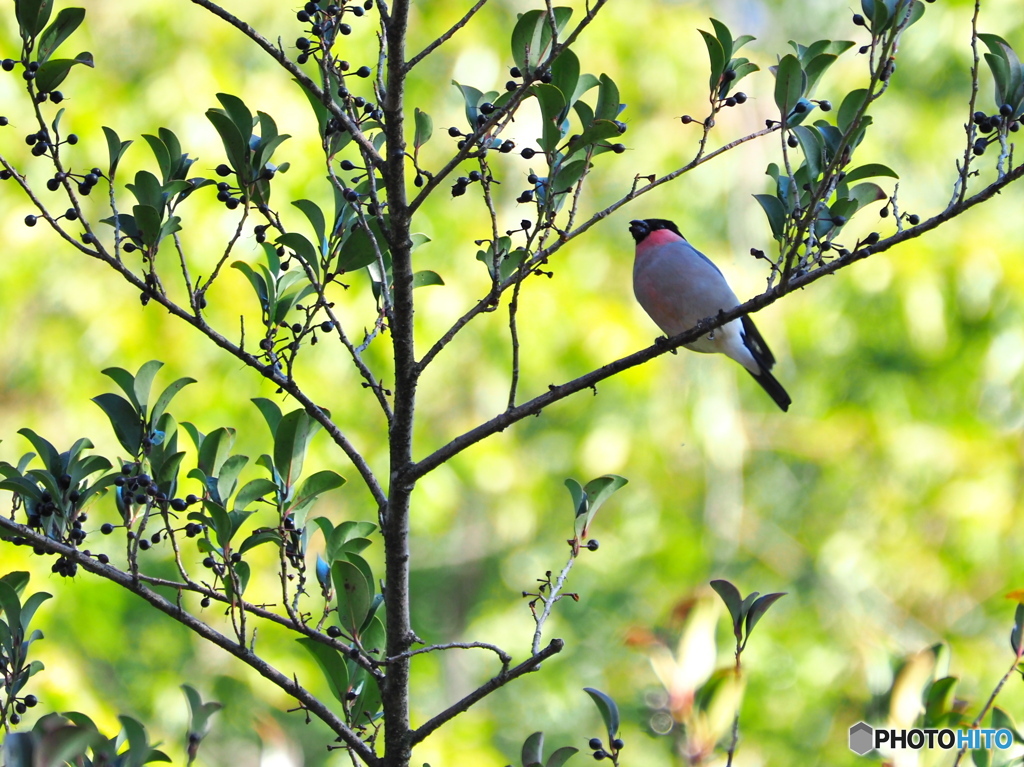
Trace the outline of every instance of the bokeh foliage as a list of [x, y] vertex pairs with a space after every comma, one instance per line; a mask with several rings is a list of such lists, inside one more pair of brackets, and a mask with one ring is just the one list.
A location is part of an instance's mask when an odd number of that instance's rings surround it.
[[[981, 700], [1009, 662], [1005, 641], [1013, 606], [1001, 595], [1021, 585], [1021, 430], [1024, 425], [1024, 250], [1020, 235], [1020, 192], [1014, 190], [942, 229], [818, 283], [757, 316], [795, 406], [783, 417], [739, 371], [721, 360], [685, 354], [664, 357], [569, 400], [466, 452], [424, 480], [414, 496], [414, 625], [425, 640], [479, 639], [525, 653], [533, 626], [520, 593], [563, 561], [573, 519], [561, 480], [615, 472], [631, 479], [591, 530], [602, 549], [583, 555], [570, 584], [581, 600], [559, 604], [551, 631], [568, 642], [564, 653], [430, 739], [415, 754], [431, 764], [506, 763], [531, 731], [543, 730], [551, 747], [577, 745], [602, 728], [583, 686], [610, 692], [622, 707], [627, 762], [671, 764], [667, 741], [643, 734], [659, 689], [644, 652], [625, 646], [631, 629], [671, 625], [674, 606], [720, 576], [748, 591], [788, 591], [747, 650], [741, 757], [748, 762], [852, 763], [845, 732], [891, 684], [895, 659], [946, 639], [963, 696]], [[248, 398], [274, 392], [154, 306], [144, 309], [118, 279], [20, 222], [28, 210], [7, 204], [0, 212], [6, 254], [0, 261], [0, 339], [6, 360], [0, 376], [0, 457], [13, 462], [26, 449], [15, 431], [25, 425], [60, 445], [86, 434], [108, 455], [117, 451], [105, 417], [88, 399], [108, 389], [99, 369], [164, 359], [168, 381], [187, 374], [200, 380], [176, 398], [176, 414], [205, 428], [237, 426], [240, 452], [259, 455], [265, 428]], [[256, 746], [305, 748], [308, 765], [332, 761], [285, 700], [252, 674], [123, 593], [85, 577], [62, 584], [22, 549], [3, 549], [4, 570], [34, 569], [33, 587], [56, 594], [35, 619], [47, 637], [35, 646], [47, 666], [37, 693], [50, 709], [85, 709], [116, 730], [116, 714], [131, 713], [171, 740], [186, 726], [182, 681], [226, 703], [199, 759], [255, 763]], [[273, 115], [291, 137], [277, 155], [293, 164], [274, 195], [316, 198], [323, 169], [303, 161], [319, 154], [308, 105], [296, 87], [238, 35], [189, 4], [154, 0], [143, 4], [95, 3], [77, 41], [96, 54], [96, 70], [76, 69], [68, 111], [88, 166], [106, 153], [100, 125], [113, 125], [124, 139], [170, 126], [205, 169], [223, 161], [219, 140], [203, 114], [224, 90]], [[656, 333], [628, 290], [632, 248], [624, 223], [634, 217], [671, 217], [697, 246], [717, 259], [742, 298], [761, 290], [766, 275], [747, 250], [770, 245], [771, 234], [752, 195], [770, 189], [763, 169], [778, 156], [774, 141], [749, 144], [644, 199], [559, 254], [551, 280], [538, 280], [523, 292], [523, 392], [537, 392], [647, 344]], [[698, 132], [675, 118], [701, 111], [708, 66], [700, 34], [711, 15], [758, 39], [743, 50], [763, 70], [743, 80], [749, 103], [722, 113], [711, 141], [725, 141], [757, 128], [773, 112], [773, 80], [766, 71], [789, 40], [860, 39], [844, 7], [808, 2], [689, 4], [653, 2], [612, 3], [575, 48], [586, 71], [609, 73], [620, 86], [629, 152], [604, 159], [592, 180], [590, 210], [626, 192], [634, 175], [668, 170], [693, 155]], [[925, 216], [948, 202], [967, 112], [970, 3], [941, 2], [907, 34], [890, 93], [879, 106], [859, 159], [887, 163], [900, 174], [900, 207]], [[504, 408], [507, 392], [506, 316], [498, 311], [461, 335], [422, 382], [418, 453]], [[443, 126], [462, 124], [463, 102], [451, 79], [500, 90], [507, 77], [508, 34], [527, 2], [495, 2], [452, 42], [425, 60], [410, 85], [409, 102], [432, 114], [436, 136], [419, 154], [426, 167], [444, 158]], [[485, 211], [471, 197], [442, 197], [424, 210], [417, 228], [432, 239], [415, 257], [448, 283], [419, 290], [420, 347], [434, 340], [489, 284], [471, 240], [488, 235]], [[311, 394], [345, 424], [378, 471], [386, 465], [383, 425], [336, 348], [324, 343], [305, 358], [319, 373]], [[413, 666], [414, 711], [435, 711], [492, 671], [483, 658], [463, 653], [419, 659]], [[186, 236], [213, 263], [231, 226], [222, 208], [213, 204], [192, 209]], [[210, 307], [224, 324], [256, 308], [241, 273], [220, 281]], [[239, 12], [273, 38], [298, 30], [290, 5], [249, 1]], [[418, 49], [455, 19], [449, 2], [416, 5], [409, 48]], [[1011, 0], [984, 7], [981, 27], [1024, 47], [1024, 23]], [[319, 509], [336, 520], [374, 518], [372, 500], [351, 482]], [[315, 666], [268, 627], [258, 641], [271, 660], [314, 682]], [[818, 85], [817, 98], [855, 88], [864, 67], [850, 50]], [[350, 321], [373, 314], [370, 286], [357, 280], [337, 308]], [[499, 214], [512, 227], [529, 164], [517, 159], [523, 184], [504, 183]], [[0, 77], [0, 109], [21, 132], [15, 77]], [[310, 468], [349, 469], [324, 440], [314, 442]], [[122, 161], [131, 172], [153, 164], [141, 141]], [[891, 224], [864, 212], [853, 226], [886, 232]], [[372, 41], [353, 36], [353, 62], [371, 55]], [[1001, 703], [1019, 711], [1024, 697], [1012, 682]], [[732, 633], [720, 623], [722, 662], [727, 664]], [[10, 25], [0, 36], [0, 55], [14, 49]], [[117, 514], [110, 504], [92, 510], [95, 523]], [[991, 79], [983, 73], [981, 98], [991, 100]]]

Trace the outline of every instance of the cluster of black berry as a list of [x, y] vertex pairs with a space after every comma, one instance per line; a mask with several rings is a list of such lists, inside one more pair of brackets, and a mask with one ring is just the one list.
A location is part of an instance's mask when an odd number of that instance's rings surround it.
[[34, 708], [38, 703], [38, 699], [35, 695], [29, 694], [20, 699], [14, 698], [14, 712], [9, 715], [9, 720], [11, 724], [18, 724], [21, 720], [21, 715], [25, 714], [28, 708]]
[[1015, 114], [1016, 110], [1009, 104], [1001, 105], [997, 114], [987, 115], [981, 111], [976, 111], [973, 115], [973, 121], [981, 133], [990, 135], [978, 138], [972, 148], [975, 155], [982, 155], [989, 144], [999, 141], [999, 135], [1007, 131], [1017, 133], [1020, 129], [1020, 122], [1024, 114]]
[[610, 741], [609, 748], [607, 751], [601, 739], [595, 737], [589, 740], [588, 745], [593, 753], [593, 757], [597, 760], [602, 760], [610, 758], [614, 760], [617, 759], [618, 753], [624, 748], [624, 743], [620, 738], [615, 738]]
[[300, 23], [310, 23], [309, 36], [316, 39], [315, 43], [305, 36], [298, 38], [295, 46], [301, 51], [297, 59], [298, 64], [305, 64], [311, 55], [330, 48], [337, 35], [348, 36], [352, 31], [351, 25], [342, 20], [348, 14], [355, 18], [364, 16], [366, 11], [373, 10], [373, 0], [366, 0], [361, 4], [332, 3], [324, 5], [319, 2], [307, 2], [296, 15]]

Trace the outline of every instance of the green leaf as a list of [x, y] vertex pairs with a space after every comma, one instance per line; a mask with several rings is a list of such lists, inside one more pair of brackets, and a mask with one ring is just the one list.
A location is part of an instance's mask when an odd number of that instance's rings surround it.
[[754, 196], [762, 207], [768, 219], [773, 235], [777, 240], [784, 236], [786, 216], [786, 212], [782, 203], [776, 196], [768, 194], [758, 194]]
[[[4, 583], [11, 587], [19, 598], [24, 591], [30, 579], [30, 574], [26, 571], [13, 571], [0, 577], [0, 583]], [[2, 608], [0, 608], [0, 614], [2, 614]]]
[[122, 142], [116, 132], [107, 126], [103, 126], [103, 130], [106, 138], [108, 150], [108, 168], [107, 175], [112, 178], [116, 174], [117, 165], [127, 149], [133, 143], [131, 140]]
[[52, 11], [53, 0], [15, 0], [15, 10], [22, 38], [35, 37], [46, 25]]
[[[235, 437], [235, 429], [221, 427], [202, 438], [202, 444], [198, 448], [198, 468], [208, 477], [216, 477], [220, 472], [221, 468], [229, 456]], [[189, 425], [183, 424], [186, 429]]]
[[819, 80], [826, 70], [837, 60], [838, 56], [834, 54], [829, 53], [827, 54], [820, 54], [805, 64], [804, 69], [807, 76], [807, 87], [806, 91], [807, 95], [812, 95]]
[[51, 594], [44, 592], [37, 592], [33, 594], [22, 604], [21, 609], [20, 623], [23, 634], [29, 634], [28, 629], [32, 619], [39, 606], [48, 599], [52, 598]]
[[710, 33], [703, 30], [698, 30], [704, 39], [708, 51], [710, 62], [710, 73], [709, 86], [712, 91], [717, 91], [728, 60], [721, 42], [719, 39]]
[[331, 572], [336, 594], [338, 619], [344, 629], [351, 635], [355, 635], [362, 624], [372, 601], [372, 591], [362, 571], [350, 561], [338, 560], [331, 565]]
[[854, 169], [846, 173], [843, 180], [847, 184], [851, 184], [862, 179], [874, 177], [889, 177], [899, 179], [898, 174], [887, 166], [876, 163], [869, 163]]
[[413, 289], [431, 285], [445, 285], [444, 281], [436, 272], [429, 270], [414, 272], [413, 279]]
[[787, 594], [783, 592], [767, 594], [753, 602], [746, 614], [745, 621], [745, 632], [747, 637], [749, 637], [753, 629], [770, 607], [779, 599]]
[[374, 240], [383, 257], [389, 252], [388, 243], [381, 230], [376, 217], [367, 220], [368, 226], [373, 236], [373, 241], [367, 234], [362, 226], [357, 226], [349, 235], [342, 245], [336, 266], [339, 273], [350, 272], [363, 268], [375, 262], [377, 258]]
[[564, 49], [554, 61], [551, 68], [552, 83], [562, 94], [567, 108], [578, 98], [576, 94], [580, 79], [580, 73], [581, 69], [579, 59], [571, 49]]
[[597, 104], [595, 108], [595, 119], [600, 120], [613, 120], [617, 117], [621, 110], [620, 98], [618, 88], [612, 79], [605, 74], [600, 75], [600, 84]]
[[849, 93], [844, 99], [838, 111], [837, 120], [837, 126], [844, 134], [848, 132], [857, 114], [863, 106], [870, 93], [865, 89], [857, 89]]
[[521, 755], [522, 767], [532, 767], [537, 764], [543, 767], [543, 741], [544, 737], [542, 732], [538, 731], [531, 734], [525, 741], [522, 748]]
[[272, 481], [266, 478], [261, 477], [249, 481], [240, 489], [234, 500], [234, 508], [237, 510], [244, 510], [252, 503], [258, 499], [268, 497], [273, 499], [277, 490], [277, 485]]
[[733, 633], [737, 640], [742, 640], [742, 624], [743, 620], [742, 605], [743, 600], [739, 591], [731, 582], [723, 579], [711, 580], [710, 585], [722, 599], [728, 609], [733, 625]]
[[792, 132], [796, 135], [805, 158], [811, 181], [816, 181], [822, 174], [825, 164], [825, 149], [824, 142], [817, 130], [803, 126], [795, 126]]
[[17, 593], [12, 586], [3, 581], [0, 581], [0, 614], [5, 615], [6, 622], [12, 631], [20, 629], [21, 623], [21, 603]]
[[433, 123], [431, 117], [417, 107], [414, 111], [415, 123], [414, 148], [417, 150], [431, 139], [433, 128]]
[[552, 194], [562, 194], [570, 191], [583, 176], [589, 167], [588, 163], [584, 158], [564, 165], [558, 172], [550, 186], [550, 190]]
[[57, 48], [63, 42], [80, 26], [85, 16], [85, 10], [81, 8], [64, 8], [58, 14], [54, 21], [42, 34], [39, 39], [36, 55], [36, 61], [41, 65], [49, 59]]
[[182, 377], [168, 385], [159, 396], [154, 404], [149, 417], [150, 424], [158, 423], [165, 413], [167, 408], [174, 396], [186, 386], [196, 382], [196, 379], [188, 377]]
[[319, 423], [313, 420], [304, 410], [298, 409], [283, 416], [275, 433], [274, 446], [274, 464], [287, 487], [291, 487], [301, 473], [305, 455], [310, 439], [321, 428]]
[[939, 723], [941, 717], [952, 710], [955, 699], [955, 689], [959, 679], [955, 677], [944, 677], [933, 682], [930, 686], [925, 697], [925, 719], [926, 725], [934, 725]]
[[478, 89], [472, 86], [467, 85], [463, 85], [452, 79], [452, 84], [459, 88], [463, 96], [465, 103], [465, 112], [467, 121], [474, 130], [476, 127], [476, 120], [479, 113], [478, 106], [484, 99], [484, 94]]
[[537, 141], [544, 152], [553, 152], [562, 138], [561, 125], [562, 121], [561, 116], [566, 105], [564, 96], [560, 90], [553, 85], [539, 83], [531, 86], [531, 92], [537, 99], [541, 111], [543, 130], [543, 136]]
[[211, 121], [220, 136], [229, 162], [232, 168], [240, 177], [242, 182], [246, 183], [250, 182], [248, 167], [248, 140], [243, 138], [236, 125], [223, 110], [212, 108], [206, 111], [207, 118]]
[[886, 193], [877, 185], [871, 182], [859, 184], [850, 190], [850, 198], [857, 201], [857, 210], [874, 202], [882, 200], [887, 198]]
[[347, 702], [345, 697], [349, 687], [349, 679], [347, 666], [343, 657], [337, 649], [307, 637], [303, 637], [295, 640], [301, 645], [313, 656], [321, 670], [332, 694], [339, 702], [343, 703]]
[[710, 21], [715, 31], [715, 34], [723, 50], [725, 62], [731, 59], [734, 51], [732, 37], [731, 33], [727, 26], [718, 20], [711, 18]]
[[[530, 72], [545, 60], [549, 54], [552, 39], [550, 18], [546, 10], [530, 10], [520, 15], [512, 33], [511, 44], [512, 55], [516, 64], [525, 74]], [[556, 29], [559, 33], [565, 28], [573, 12], [571, 8], [563, 7], [554, 7], [553, 11]]]
[[94, 67], [93, 55], [88, 52], [82, 52], [72, 59], [52, 59], [41, 65], [37, 71], [35, 81], [36, 87], [39, 92], [52, 92], [62, 83], [73, 66], [80, 64], [90, 67]]
[[143, 436], [143, 425], [140, 417], [131, 403], [122, 397], [112, 393], [105, 393], [91, 399], [104, 411], [110, 421], [118, 441], [132, 457], [138, 456]]
[[570, 746], [566, 746], [558, 749], [553, 752], [546, 762], [545, 767], [562, 767], [568, 759], [577, 753], [579, 749]]
[[792, 54], [788, 54], [781, 59], [776, 71], [776, 81], [774, 95], [775, 101], [783, 117], [787, 117], [796, 105], [804, 95], [807, 85], [807, 76], [803, 71], [797, 57]]
[[620, 718], [617, 706], [612, 698], [597, 689], [588, 687], [584, 689], [592, 698], [600, 713], [605, 724], [609, 739], [616, 739], [620, 725]]

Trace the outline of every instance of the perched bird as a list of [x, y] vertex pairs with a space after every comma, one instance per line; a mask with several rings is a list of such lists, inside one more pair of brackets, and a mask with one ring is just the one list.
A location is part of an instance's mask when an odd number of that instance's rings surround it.
[[[658, 326], [670, 337], [692, 328], [701, 320], [736, 307], [739, 301], [719, 269], [704, 255], [691, 246], [672, 221], [661, 219], [631, 220], [629, 230], [636, 243], [633, 279], [635, 297]], [[705, 353], [722, 353], [741, 364], [765, 390], [784, 412], [792, 402], [790, 396], [770, 372], [776, 360], [749, 316], [743, 316], [684, 346], [695, 351]]]

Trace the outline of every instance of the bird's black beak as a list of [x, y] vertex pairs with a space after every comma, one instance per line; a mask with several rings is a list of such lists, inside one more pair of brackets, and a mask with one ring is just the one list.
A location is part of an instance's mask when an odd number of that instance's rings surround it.
[[644, 220], [631, 220], [629, 226], [629, 232], [637, 243], [641, 242], [650, 232], [650, 227]]

